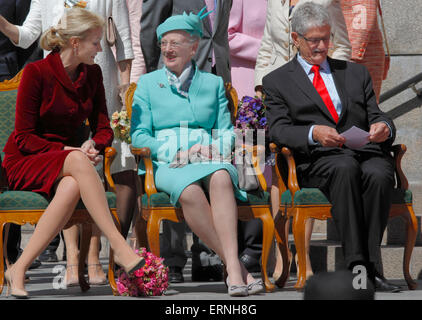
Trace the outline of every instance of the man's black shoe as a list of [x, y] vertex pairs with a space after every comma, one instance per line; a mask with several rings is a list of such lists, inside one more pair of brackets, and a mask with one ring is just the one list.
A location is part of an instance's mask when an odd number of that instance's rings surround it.
[[251, 256], [247, 254], [243, 254], [240, 256], [240, 260], [248, 271], [249, 272], [253, 273], [254, 272], [261, 272], [261, 268], [258, 260]]
[[182, 272], [182, 268], [180, 267], [169, 267], [168, 281], [171, 283], [182, 283], [184, 282], [184, 278]]
[[58, 258], [56, 252], [53, 250], [46, 249], [39, 257], [39, 260], [43, 262], [58, 262]]
[[401, 287], [390, 283], [384, 278], [382, 277], [375, 276], [375, 281], [374, 279], [375, 287], [375, 291], [378, 292], [386, 292], [397, 293], [402, 291]]

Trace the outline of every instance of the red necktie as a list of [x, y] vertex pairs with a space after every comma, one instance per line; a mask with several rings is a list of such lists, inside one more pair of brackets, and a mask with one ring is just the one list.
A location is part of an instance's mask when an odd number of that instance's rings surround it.
[[312, 72], [314, 73], [313, 84], [317, 91], [321, 97], [328, 110], [337, 124], [338, 121], [338, 115], [336, 110], [331, 99], [324, 82], [320, 74], [319, 70], [320, 66], [318, 65], [313, 65], [311, 69]]

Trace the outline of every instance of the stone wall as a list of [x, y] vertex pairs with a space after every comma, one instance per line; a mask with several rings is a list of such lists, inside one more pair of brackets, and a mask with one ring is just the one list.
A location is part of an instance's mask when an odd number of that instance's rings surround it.
[[[399, 1], [393, 0], [381, 0], [381, 5], [383, 9], [384, 20], [391, 56], [391, 64], [388, 76], [382, 86], [382, 93], [386, 92], [405, 81], [422, 72], [422, 25], [420, 21], [420, 14], [422, 10], [422, 0], [414, 0]], [[422, 103], [422, 96], [418, 97], [411, 88], [406, 90], [384, 102], [380, 105], [381, 109], [391, 114], [397, 127], [397, 134], [396, 143], [406, 144], [408, 150], [403, 160], [403, 168], [409, 180], [410, 187], [414, 195], [414, 207], [417, 215], [422, 215], [422, 113], [421, 109]], [[422, 90], [422, 81], [416, 87]]]

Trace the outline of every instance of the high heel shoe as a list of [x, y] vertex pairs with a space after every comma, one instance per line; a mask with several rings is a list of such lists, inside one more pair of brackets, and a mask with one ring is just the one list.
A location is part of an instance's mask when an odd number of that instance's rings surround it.
[[128, 274], [132, 273], [141, 268], [145, 265], [145, 259], [141, 257], [129, 265], [125, 266], [122, 265], [119, 261], [115, 255], [114, 258], [115, 262], [123, 268], [127, 274]]
[[231, 296], [247, 296], [249, 295], [248, 290], [248, 286], [246, 285], [230, 285], [228, 276], [226, 280], [226, 285], [228, 289], [228, 294]]
[[[103, 285], [107, 284], [107, 280], [101, 265], [100, 263], [96, 264], [88, 264], [88, 284], [96, 286]], [[93, 276], [92, 278], [90, 275], [90, 268], [91, 270], [91, 271], [95, 271], [95, 277]]]
[[28, 292], [22, 289], [14, 288], [13, 287], [12, 279], [10, 273], [10, 269], [4, 273], [4, 277], [6, 281], [7, 285], [7, 291], [6, 295], [9, 296], [9, 294], [10, 294], [16, 298], [21, 299], [27, 299], [28, 297]]
[[[66, 266], [66, 272], [64, 278], [66, 286], [67, 287], [72, 287], [79, 286], [78, 269], [78, 264], [71, 264]], [[75, 272], [71, 272], [76, 270], [76, 275], [75, 277]]]

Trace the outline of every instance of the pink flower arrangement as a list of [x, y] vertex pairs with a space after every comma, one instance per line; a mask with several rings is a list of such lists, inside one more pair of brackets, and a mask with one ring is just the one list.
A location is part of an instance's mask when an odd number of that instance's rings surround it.
[[118, 291], [120, 295], [125, 296], [139, 297], [140, 296], [158, 296], [163, 294], [168, 287], [168, 267], [164, 266], [163, 262], [163, 258], [159, 258], [144, 248], [140, 248], [140, 250], [134, 250], [137, 254], [145, 259], [145, 265], [141, 268], [137, 270], [132, 274], [128, 275], [124, 270], [118, 270], [118, 278], [116, 282]]

